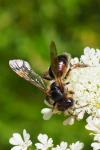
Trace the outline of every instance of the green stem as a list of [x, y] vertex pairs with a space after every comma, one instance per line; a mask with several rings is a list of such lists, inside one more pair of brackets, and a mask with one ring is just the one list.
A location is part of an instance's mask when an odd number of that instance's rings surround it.
[[33, 147], [31, 146], [27, 149], [29, 150], [33, 150]]

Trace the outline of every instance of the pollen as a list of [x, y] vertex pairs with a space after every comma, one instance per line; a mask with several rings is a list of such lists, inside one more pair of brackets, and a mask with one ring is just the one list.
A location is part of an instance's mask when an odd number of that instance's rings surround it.
[[97, 104], [96, 102], [96, 107], [99, 108], [100, 108], [100, 102], [98, 102]]

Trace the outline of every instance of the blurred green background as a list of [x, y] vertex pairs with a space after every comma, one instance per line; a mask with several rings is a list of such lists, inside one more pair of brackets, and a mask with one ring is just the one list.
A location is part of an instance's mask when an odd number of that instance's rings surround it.
[[76, 122], [74, 126], [63, 126], [62, 122], [64, 119], [63, 115], [61, 116], [54, 116], [48, 121], [44, 121], [40, 112], [43, 107], [45, 107], [43, 102], [44, 96], [40, 91], [22, 79], [17, 77], [14, 72], [13, 73], [9, 67], [8, 62], [10, 59], [19, 58], [24, 59], [30, 62], [35, 71], [41, 74], [46, 70], [49, 64], [49, 45], [51, 40], [55, 40], [59, 53], [61, 53], [64, 51], [70, 52], [74, 56], [80, 56], [82, 53], [84, 47], [88, 46], [96, 48], [100, 48], [100, 0], [61, 0], [63, 1], [57, 0], [42, 0], [44, 1], [36, 0], [0, 0], [0, 150], [9, 150], [11, 146], [8, 141], [11, 136], [13, 132], [19, 132], [21, 133], [24, 128], [28, 130], [34, 142], [36, 141], [36, 136], [40, 133], [47, 133], [49, 137], [53, 137], [55, 144], [59, 143], [62, 140], [68, 141], [69, 143], [74, 142], [78, 140], [85, 142], [86, 144], [85, 150], [90, 150], [91, 148], [89, 146], [92, 139], [88, 134], [89, 132], [84, 129], [85, 121]]

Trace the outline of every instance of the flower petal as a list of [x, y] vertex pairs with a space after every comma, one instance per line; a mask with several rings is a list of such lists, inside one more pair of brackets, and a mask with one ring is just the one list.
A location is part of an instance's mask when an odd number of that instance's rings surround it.
[[96, 134], [94, 137], [94, 141], [96, 141], [100, 142], [100, 134]]
[[43, 119], [45, 120], [49, 120], [53, 114], [52, 111], [52, 109], [48, 108], [43, 108], [41, 111], [41, 112], [43, 115]]
[[37, 150], [40, 149], [42, 150], [43, 148], [43, 144], [39, 143], [36, 143], [35, 145], [37, 149]]
[[24, 128], [23, 133], [23, 135], [24, 141], [28, 141], [30, 138], [29, 132], [28, 134], [27, 132]]
[[11, 148], [11, 150], [23, 150], [21, 146], [13, 146], [15, 147]]
[[93, 147], [93, 150], [100, 150], [100, 143], [95, 142], [90, 145]]
[[38, 139], [41, 143], [46, 144], [47, 143], [48, 137], [46, 134], [39, 134], [38, 137]]
[[62, 123], [65, 125], [73, 125], [74, 123], [75, 118], [72, 116], [68, 118]]
[[72, 143], [69, 147], [70, 147], [70, 150], [82, 150], [84, 146], [84, 144], [78, 141], [76, 143]]
[[22, 145], [24, 141], [23, 140], [20, 134], [18, 133], [14, 133], [12, 137], [10, 138], [9, 143], [13, 145]]

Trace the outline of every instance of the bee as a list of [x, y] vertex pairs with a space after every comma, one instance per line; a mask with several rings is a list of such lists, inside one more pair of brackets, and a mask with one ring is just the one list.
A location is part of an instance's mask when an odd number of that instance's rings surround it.
[[[33, 70], [32, 69], [29, 63], [26, 61], [18, 59], [10, 60], [9, 63], [10, 66], [13, 71], [19, 76], [30, 82], [32, 84], [41, 90], [46, 96], [46, 100], [49, 104], [53, 106], [53, 109], [55, 109], [62, 112], [73, 106], [74, 102], [73, 97], [72, 99], [73, 92], [71, 92], [65, 89], [64, 83], [63, 81], [66, 76], [68, 76], [69, 72], [70, 72], [69, 57], [69, 56], [65, 54], [61, 55], [57, 55], [57, 51], [55, 43], [52, 41], [50, 45], [50, 54], [51, 64], [48, 71], [42, 77], [39, 75]], [[50, 84], [47, 88], [46, 84], [46, 81], [44, 80], [50, 80]]]

